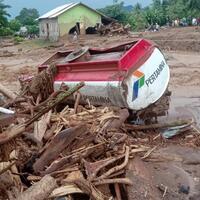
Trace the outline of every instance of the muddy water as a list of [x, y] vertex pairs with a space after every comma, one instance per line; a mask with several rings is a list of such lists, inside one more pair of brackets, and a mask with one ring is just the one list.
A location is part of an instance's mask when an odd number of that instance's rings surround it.
[[185, 88], [180, 88], [172, 89], [172, 95], [170, 104], [170, 108], [167, 116], [160, 119], [160, 121], [166, 121], [166, 120], [170, 122], [171, 121], [183, 119], [192, 119], [195, 121], [196, 125], [196, 126], [200, 128], [200, 88], [190, 87], [183, 87]]

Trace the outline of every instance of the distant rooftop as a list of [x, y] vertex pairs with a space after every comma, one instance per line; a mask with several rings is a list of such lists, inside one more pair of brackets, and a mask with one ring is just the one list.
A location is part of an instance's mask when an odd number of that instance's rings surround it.
[[88, 6], [87, 5], [80, 2], [78, 3], [71, 3], [67, 4], [57, 7], [54, 9], [39, 17], [38, 20], [43, 19], [49, 19], [58, 17], [60, 15], [70, 9], [78, 5], [82, 5], [95, 12], [102, 16], [105, 19], [111, 21], [115, 21], [115, 20], [111, 18], [96, 10]]
[[58, 7], [54, 9], [39, 17], [38, 19], [44, 19], [48, 18], [48, 19], [57, 17], [58, 16], [66, 11], [79, 4], [80, 3], [68, 3], [70, 4], [66, 4]]

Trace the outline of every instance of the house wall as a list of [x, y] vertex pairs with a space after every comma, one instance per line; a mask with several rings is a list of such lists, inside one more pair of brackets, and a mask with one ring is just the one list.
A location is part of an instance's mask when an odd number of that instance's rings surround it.
[[42, 39], [48, 39], [52, 41], [57, 41], [59, 37], [59, 29], [58, 22], [57, 18], [53, 19], [42, 19], [39, 21], [40, 37]]
[[101, 23], [101, 15], [97, 13], [82, 5], [77, 5], [59, 16], [58, 15], [58, 20], [60, 35], [61, 37], [69, 33], [70, 29], [75, 26], [78, 21], [80, 23], [80, 27], [84, 27], [82, 28], [85, 29], [91, 26], [95, 26], [97, 23]]

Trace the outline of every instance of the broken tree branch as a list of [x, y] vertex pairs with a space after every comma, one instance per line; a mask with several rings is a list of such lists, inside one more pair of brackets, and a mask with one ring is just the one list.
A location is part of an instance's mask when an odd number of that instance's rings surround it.
[[33, 185], [28, 189], [24, 192], [18, 196], [16, 200], [43, 200], [47, 199], [53, 190], [58, 187], [58, 186], [55, 179], [48, 175], [44, 177], [38, 182]]
[[120, 188], [118, 183], [115, 183], [114, 186], [117, 200], [122, 200], [121, 195]]
[[55, 136], [55, 137], [51, 142], [46, 150], [42, 155], [35, 163], [33, 166], [34, 171], [37, 173], [43, 171], [45, 168], [47, 166], [59, 156], [59, 155], [74, 139], [87, 131], [87, 127], [85, 125], [81, 125], [73, 128], [69, 128], [60, 132], [60, 133]]
[[118, 171], [123, 170], [121, 169], [125, 168], [128, 163], [129, 157], [129, 151], [130, 149], [127, 145], [126, 147], [125, 158], [124, 162], [120, 165], [110, 169], [110, 170], [105, 173], [96, 179], [94, 180], [100, 180], [106, 178], [112, 174], [117, 172]]
[[86, 194], [90, 196], [92, 200], [105, 200], [106, 198], [102, 193], [93, 186], [90, 182], [83, 178], [79, 178], [79, 179], [70, 180], [63, 183], [72, 183], [76, 185]]
[[69, 89], [70, 90], [64, 91], [56, 96], [56, 98], [54, 98], [50, 97], [49, 101], [46, 101], [46, 105], [44, 105], [44, 108], [35, 115], [29, 120], [28, 120], [25, 122], [27, 126], [31, 124], [38, 119], [44, 114], [51, 110], [51, 109], [55, 107], [62, 102], [67, 98], [77, 91], [85, 85], [84, 82], [82, 82], [78, 84], [74, 87]]
[[4, 168], [0, 171], [0, 175], [1, 175], [7, 171], [7, 170], [11, 170], [9, 169], [17, 162], [14, 161], [9, 164]]
[[126, 178], [115, 178], [111, 179], [107, 179], [101, 180], [94, 182], [94, 184], [95, 186], [109, 184], [114, 184], [115, 183], [128, 185], [132, 185], [132, 181], [130, 179]]
[[43, 174], [49, 174], [60, 169], [66, 165], [68, 163], [73, 164], [80, 161], [81, 159], [86, 157], [90, 155], [96, 151], [100, 152], [105, 150], [106, 146], [105, 143], [101, 143], [101, 144], [94, 145], [82, 150], [79, 152], [77, 152], [62, 158], [58, 161], [53, 163], [50, 167], [47, 168]]
[[8, 130], [3, 132], [0, 136], [0, 145], [6, 143], [16, 137], [21, 135], [25, 130], [26, 126], [27, 127], [37, 120], [46, 113], [50, 111], [51, 109], [55, 107], [63, 101], [68, 97], [72, 95], [75, 92], [84, 86], [84, 84], [85, 83], [81, 82], [74, 87], [65, 92], [61, 93], [54, 99], [55, 98], [50, 98], [49, 101], [46, 102], [46, 104], [43, 109], [36, 114], [30, 119], [28, 119], [25, 123], [18, 125], [14, 126], [9, 132]]
[[122, 125], [127, 119], [129, 117], [129, 113], [127, 109], [121, 109], [119, 113], [119, 117], [118, 119], [114, 119], [110, 120], [108, 124], [107, 124], [105, 128], [107, 131], [111, 129], [117, 129], [121, 127]]
[[[90, 163], [85, 161], [84, 164], [85, 164], [86, 172], [88, 176], [89, 181], [90, 180], [94, 180], [96, 177], [98, 172], [105, 167], [123, 158], [124, 156], [125, 155], [120, 155], [118, 156], [113, 158], [109, 158], [103, 161], [99, 161], [95, 162], [97, 163], [97, 165], [94, 163]], [[94, 164], [95, 168], [93, 166]]]
[[6, 88], [6, 87], [1, 84], [0, 85], [0, 93], [1, 93], [10, 99], [13, 100], [18, 96], [16, 95], [11, 91]]
[[77, 114], [78, 110], [79, 102], [80, 104], [81, 94], [78, 92], [77, 91], [76, 98], [74, 106], [74, 113]]
[[129, 130], [139, 130], [137, 131], [143, 130], [158, 129], [168, 128], [177, 126], [181, 126], [187, 124], [189, 125], [193, 123], [193, 120], [179, 120], [181, 121], [176, 121], [169, 123], [158, 124], [144, 125], [137, 125], [125, 124], [126, 129]]

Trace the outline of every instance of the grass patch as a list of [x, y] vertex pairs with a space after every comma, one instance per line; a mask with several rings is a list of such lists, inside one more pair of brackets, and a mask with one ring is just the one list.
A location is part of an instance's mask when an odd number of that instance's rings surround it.
[[24, 40], [21, 44], [22, 48], [26, 48], [30, 49], [29, 48], [31, 49], [44, 48], [52, 46], [56, 44], [58, 42], [52, 42], [48, 40], [37, 39], [33, 39], [31, 40]]

